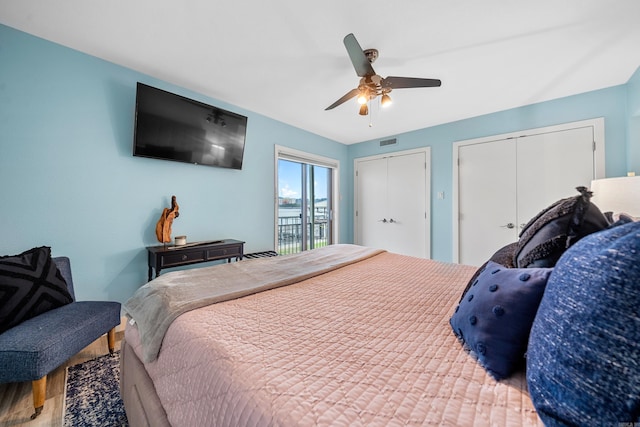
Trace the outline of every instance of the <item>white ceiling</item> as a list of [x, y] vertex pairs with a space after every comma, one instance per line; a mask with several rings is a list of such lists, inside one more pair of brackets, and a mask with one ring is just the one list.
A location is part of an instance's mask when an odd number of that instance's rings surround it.
[[[400, 2], [373, 0], [326, 0], [313, 3], [299, 0], [242, 1], [192, 0], [113, 0], [100, 2], [88, 0], [0, 0], [0, 23], [104, 59], [345, 144], [386, 137], [412, 130], [625, 83], [640, 64], [640, 0], [447, 0], [407, 0]], [[357, 85], [358, 80], [342, 41], [347, 33], [354, 33], [363, 48], [377, 48], [381, 55], [373, 65], [378, 75], [442, 79], [442, 88], [398, 89], [391, 94], [395, 103], [388, 109], [372, 108], [371, 117], [358, 116], [355, 99], [327, 112], [325, 108]]]

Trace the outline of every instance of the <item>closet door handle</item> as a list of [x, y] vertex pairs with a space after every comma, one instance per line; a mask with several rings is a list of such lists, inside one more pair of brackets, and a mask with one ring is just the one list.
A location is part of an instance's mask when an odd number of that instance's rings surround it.
[[508, 224], [500, 226], [500, 227], [505, 228], [511, 229], [515, 228], [515, 225], [512, 223], [508, 223]]
[[389, 221], [390, 223], [394, 223], [395, 222], [391, 217]]
[[[377, 221], [380, 222], [387, 223], [387, 222], [386, 218], [382, 218], [384, 219]], [[393, 222], [393, 220], [390, 221]]]

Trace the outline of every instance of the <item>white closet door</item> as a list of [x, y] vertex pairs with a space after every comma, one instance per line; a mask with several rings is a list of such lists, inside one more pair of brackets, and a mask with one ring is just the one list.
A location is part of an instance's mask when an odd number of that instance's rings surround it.
[[498, 249], [516, 240], [518, 231], [516, 224], [516, 143], [515, 139], [507, 139], [462, 146], [458, 150], [459, 166], [458, 170], [459, 202], [459, 263], [480, 266]]
[[523, 225], [548, 206], [560, 199], [577, 195], [576, 186], [590, 187], [590, 181], [596, 177], [596, 153], [594, 149], [594, 126], [590, 125], [542, 132], [496, 140], [490, 140], [458, 146], [458, 261], [465, 264], [482, 265], [497, 249], [516, 241]]
[[543, 209], [560, 199], [577, 195], [576, 187], [581, 186], [590, 187], [591, 180], [595, 179], [593, 144], [594, 138], [592, 126], [522, 137], [518, 138], [517, 149], [517, 201], [518, 223], [520, 228]]
[[388, 238], [387, 249], [392, 252], [418, 257], [427, 257], [426, 220], [426, 184], [425, 180], [426, 168], [426, 158], [425, 153], [414, 153], [416, 154], [401, 155], [388, 158], [387, 171], [387, 196], [388, 200], [387, 207], [389, 214], [387, 229]]
[[429, 161], [428, 151], [404, 153], [395, 153], [386, 157], [356, 160], [355, 195], [356, 200], [355, 235], [355, 242], [361, 245], [385, 249], [391, 252], [426, 258], [430, 257], [429, 202], [429, 179], [426, 166]]
[[387, 211], [387, 158], [380, 158], [358, 162], [357, 178], [357, 211], [356, 226], [357, 244], [377, 248], [386, 248], [388, 228], [383, 220], [388, 222]]

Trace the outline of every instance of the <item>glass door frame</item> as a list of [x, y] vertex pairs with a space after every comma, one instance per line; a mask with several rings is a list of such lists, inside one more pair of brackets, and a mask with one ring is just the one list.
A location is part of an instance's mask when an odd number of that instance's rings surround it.
[[[339, 162], [338, 160], [309, 153], [283, 146], [275, 145], [274, 168], [274, 244], [275, 251], [279, 248], [278, 239], [279, 196], [278, 169], [278, 164], [279, 160], [285, 160], [314, 166], [318, 166], [330, 169], [330, 175], [329, 179], [331, 188], [327, 198], [328, 219], [330, 222], [330, 227], [331, 233], [329, 237], [329, 245], [338, 242], [339, 230], [339, 202], [337, 204], [339, 192]], [[306, 187], [307, 174], [306, 172], [308, 168], [302, 168], [305, 173], [302, 173], [303, 181], [302, 185]], [[307, 238], [302, 238], [302, 251], [307, 249]], [[303, 228], [308, 226], [306, 215], [302, 215]], [[306, 200], [303, 200], [302, 212], [306, 212], [307, 204]], [[301, 198], [306, 197], [301, 194]]]

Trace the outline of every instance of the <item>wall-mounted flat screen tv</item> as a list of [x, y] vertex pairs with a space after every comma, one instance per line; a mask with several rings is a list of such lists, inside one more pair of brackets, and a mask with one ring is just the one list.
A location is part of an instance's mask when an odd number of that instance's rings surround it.
[[150, 86], [138, 82], [136, 96], [136, 110], [134, 134], [133, 155], [143, 157], [176, 161], [201, 165], [237, 169], [242, 168], [247, 122], [247, 117]]

